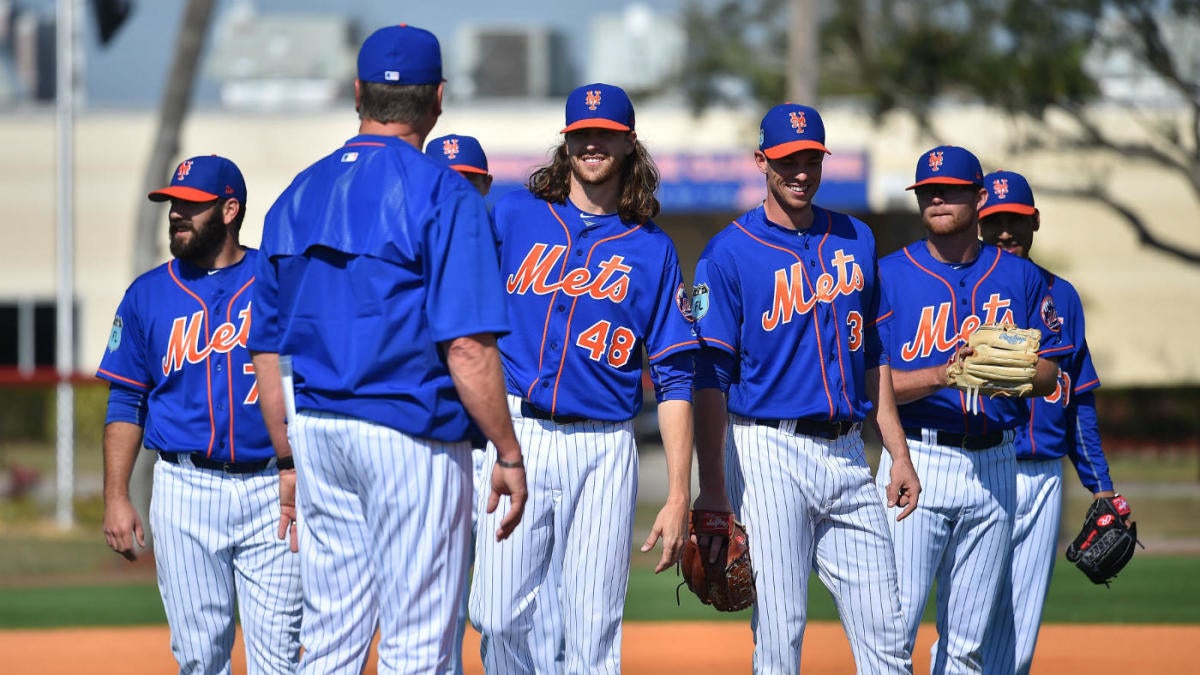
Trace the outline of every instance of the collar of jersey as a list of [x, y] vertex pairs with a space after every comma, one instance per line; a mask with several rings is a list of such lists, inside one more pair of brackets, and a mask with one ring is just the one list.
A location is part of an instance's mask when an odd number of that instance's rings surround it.
[[[580, 225], [582, 230], [593, 230], [602, 228], [606, 226], [620, 225], [626, 227], [632, 227], [632, 225], [622, 220], [617, 212], [605, 214], [594, 214], [585, 212], [578, 208], [568, 197], [567, 200], [567, 208], [575, 212], [576, 216], [576, 220]], [[585, 218], [593, 220], [590, 225]]]
[[819, 232], [824, 235], [824, 229], [816, 230], [818, 223], [822, 222], [821, 215], [823, 211], [819, 206], [812, 205], [813, 213], [814, 217], [812, 223], [809, 227], [802, 230], [797, 230], [783, 226], [771, 220], [766, 216], [765, 209], [765, 204], [760, 204], [755, 210], [756, 219], [761, 222], [768, 231], [775, 232], [782, 236], [792, 239], [800, 235], [813, 234]]

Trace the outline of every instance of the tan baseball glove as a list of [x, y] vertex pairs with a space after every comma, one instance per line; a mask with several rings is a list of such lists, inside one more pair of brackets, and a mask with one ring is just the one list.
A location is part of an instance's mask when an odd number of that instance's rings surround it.
[[953, 361], [947, 368], [947, 376], [952, 386], [965, 391], [970, 398], [970, 412], [977, 412], [977, 396], [981, 394], [989, 397], [1000, 396], [1027, 396], [1033, 389], [1032, 382], [1036, 373], [1041, 333], [1038, 329], [1021, 329], [1009, 324], [984, 324], [971, 334], [967, 343], [975, 352], [960, 360]]

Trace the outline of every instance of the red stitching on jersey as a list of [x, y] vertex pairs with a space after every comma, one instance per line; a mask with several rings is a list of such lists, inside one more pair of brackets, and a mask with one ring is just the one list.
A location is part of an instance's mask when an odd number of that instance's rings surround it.
[[[549, 325], [557, 295], [561, 290], [561, 282], [564, 278], [572, 240], [569, 228], [555, 210], [550, 202], [545, 202], [552, 215], [562, 226], [567, 242], [567, 249], [562, 258], [562, 265], [560, 271], [559, 284], [549, 298], [546, 315], [544, 322], [542, 339], [539, 350], [539, 358], [536, 374], [527, 391], [526, 398], [532, 399], [535, 386], [540, 379], [540, 375], [544, 358], [546, 340], [548, 333]], [[564, 343], [564, 356], [566, 347]]]
[[[562, 373], [564, 368], [567, 354], [567, 347], [566, 340], [572, 335], [571, 326], [573, 319], [574, 310], [581, 296], [574, 296], [568, 313], [565, 337], [558, 371], [555, 378], [552, 396], [551, 414], [556, 414], [557, 396]], [[594, 252], [604, 243], [622, 238], [639, 231], [641, 227], [632, 227], [622, 233], [596, 241], [589, 250], [584, 262], [584, 267], [589, 267], [591, 258]]]
[[344, 147], [368, 146], [381, 147], [386, 147], [388, 144], [377, 142], [372, 142], [360, 141], [362, 142], [346, 143]]
[[[765, 246], [791, 254], [800, 263], [801, 276], [802, 280], [807, 286], [811, 297], [816, 295], [805, 269], [802, 259], [794, 251], [766, 242], [752, 234], [743, 226], [735, 220], [733, 224], [744, 233], [753, 240]], [[814, 315], [810, 323], [813, 327], [817, 337], [816, 341], [822, 376], [822, 380], [832, 417], [834, 406], [832, 399], [832, 394], [829, 389], [819, 325], [815, 312], [814, 304]], [[822, 266], [824, 272], [824, 262]]]
[[150, 389], [150, 386], [125, 377], [121, 376], [109, 371], [99, 368], [98, 372], [109, 376], [122, 382], [126, 383], [145, 389]]
[[[236, 462], [235, 435], [235, 420], [234, 395], [232, 357], [233, 349], [225, 354], [227, 360], [226, 364], [229, 406], [229, 446], [230, 462]], [[246, 283], [231, 296], [226, 311], [226, 322], [232, 324], [232, 309], [238, 297], [250, 287], [257, 277], [251, 277]], [[245, 321], [252, 322], [252, 314]]]
[[[176, 274], [174, 266], [178, 261], [171, 261], [167, 266], [169, 275], [179, 288], [192, 297], [201, 305], [203, 312], [203, 330], [206, 340], [211, 340], [211, 335], [208, 325], [209, 310], [202, 299], [183, 284]], [[212, 397], [212, 385], [211, 368], [205, 368], [210, 426], [210, 440], [206, 453], [206, 457], [211, 457], [212, 451], [216, 436], [215, 419]], [[211, 350], [206, 359], [211, 355]]]

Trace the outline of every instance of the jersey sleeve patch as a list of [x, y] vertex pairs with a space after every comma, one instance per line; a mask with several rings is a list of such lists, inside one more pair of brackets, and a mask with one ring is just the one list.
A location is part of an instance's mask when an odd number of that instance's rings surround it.
[[694, 321], [702, 319], [708, 312], [710, 300], [710, 290], [708, 285], [704, 283], [700, 283], [693, 286], [690, 302], [689, 318]]
[[112, 329], [108, 341], [107, 346], [108, 352], [115, 352], [119, 347], [121, 343], [123, 331], [123, 321], [119, 314], [114, 317]]
[[1040, 308], [1041, 316], [1043, 322], [1052, 332], [1059, 333], [1063, 325], [1061, 317], [1058, 314], [1053, 298], [1048, 294], [1042, 299]]
[[691, 296], [686, 286], [681, 282], [678, 286], [675, 295], [675, 299], [676, 305], [683, 317], [689, 321], [695, 321], [692, 305]]

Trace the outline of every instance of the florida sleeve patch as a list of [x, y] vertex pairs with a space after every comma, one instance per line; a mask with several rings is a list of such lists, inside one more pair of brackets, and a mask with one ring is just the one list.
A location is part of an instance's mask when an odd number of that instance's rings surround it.
[[108, 351], [115, 352], [119, 347], [121, 343], [123, 330], [123, 321], [118, 314], [114, 319], [107, 345]]
[[710, 290], [707, 284], [701, 283], [694, 286], [692, 290], [690, 309], [691, 316], [694, 321], [698, 321], [704, 317], [708, 312], [710, 300]]

